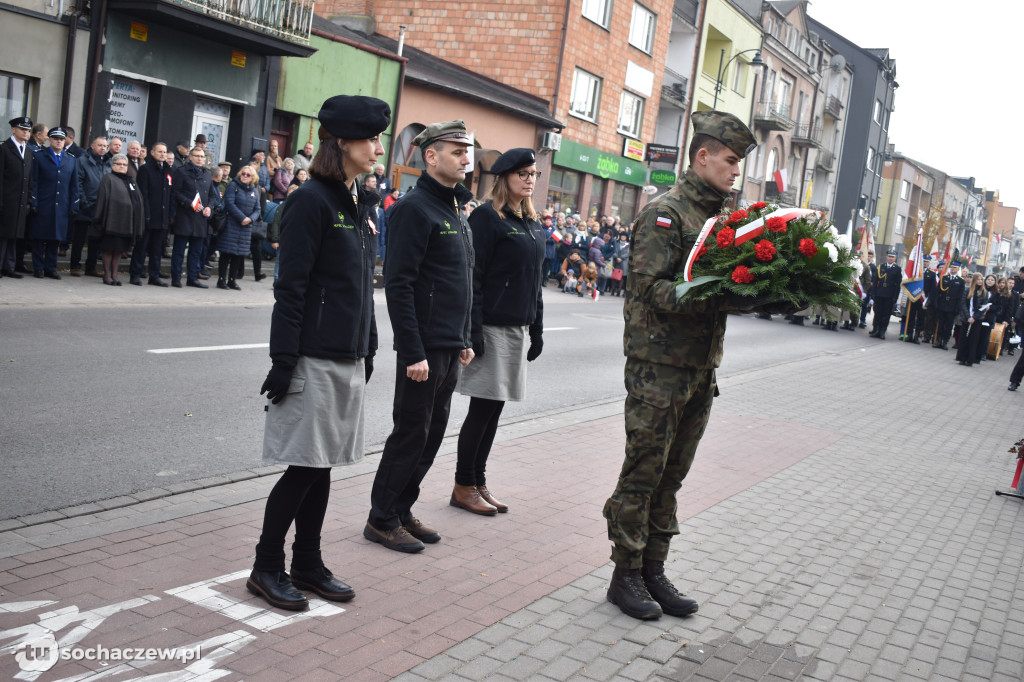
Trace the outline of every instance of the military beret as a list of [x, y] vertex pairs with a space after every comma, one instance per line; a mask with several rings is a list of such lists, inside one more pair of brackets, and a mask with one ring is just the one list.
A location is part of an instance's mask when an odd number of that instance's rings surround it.
[[32, 119], [26, 116], [22, 116], [10, 120], [9, 123], [12, 128], [18, 128], [26, 130], [31, 130], [33, 124]]
[[435, 141], [448, 141], [471, 146], [473, 142], [467, 131], [464, 120], [449, 121], [430, 124], [413, 139], [413, 144], [422, 148]]
[[352, 140], [363, 140], [375, 137], [388, 128], [391, 122], [391, 111], [388, 103], [376, 98], [358, 95], [336, 95], [326, 100], [318, 113], [318, 119], [323, 128], [335, 137]]
[[535, 152], [531, 149], [525, 148], [513, 148], [500, 155], [491, 166], [490, 173], [498, 175], [514, 171], [534, 165], [536, 162]]
[[691, 116], [695, 134], [707, 135], [720, 141], [741, 157], [744, 157], [757, 146], [757, 142], [752, 132], [739, 118], [732, 114], [725, 112], [713, 110], [696, 111]]
[[67, 135], [66, 129], [59, 126], [49, 129], [47, 137], [51, 138], [60, 139], [66, 139]]

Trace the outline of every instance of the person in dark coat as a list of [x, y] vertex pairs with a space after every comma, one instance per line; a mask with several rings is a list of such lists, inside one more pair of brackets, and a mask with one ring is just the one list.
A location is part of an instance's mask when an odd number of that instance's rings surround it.
[[125, 154], [116, 154], [111, 157], [111, 173], [104, 176], [100, 184], [90, 236], [97, 240], [101, 252], [104, 274], [103, 283], [114, 286], [121, 286], [117, 274], [122, 253], [131, 251], [136, 240], [141, 237], [145, 228], [145, 214], [140, 190], [136, 181], [129, 172], [129, 160]]
[[35, 214], [29, 224], [28, 237], [31, 242], [33, 273], [36, 278], [61, 279], [60, 275], [56, 273], [58, 245], [68, 237], [69, 224], [79, 209], [79, 201], [76, 159], [63, 152], [65, 137], [64, 128], [56, 127], [48, 132], [50, 145], [35, 156], [33, 166], [33, 193], [32, 204]]
[[873, 328], [869, 336], [881, 340], [885, 340], [885, 335], [895, 303], [898, 297], [902, 280], [902, 271], [896, 263], [896, 253], [895, 249], [889, 249], [887, 255], [887, 262], [878, 267], [872, 286], [871, 293], [874, 309]]
[[539, 356], [543, 347], [543, 303], [541, 285], [546, 276], [544, 267], [546, 235], [531, 200], [538, 175], [533, 149], [519, 148], [507, 151], [495, 160], [490, 172], [498, 176], [491, 191], [490, 199], [473, 211], [469, 218], [475, 255], [471, 336], [475, 356], [473, 362], [463, 369], [457, 388], [461, 394], [470, 396], [469, 408], [458, 438], [458, 459], [450, 505], [478, 514], [487, 515], [508, 511], [508, 506], [492, 496], [486, 482], [486, 464], [505, 401], [521, 401], [525, 396], [527, 365]]
[[426, 169], [410, 192], [392, 207], [389, 215], [385, 291], [397, 355], [393, 411], [394, 427], [385, 444], [371, 491], [371, 508], [363, 537], [394, 551], [422, 552], [425, 543], [440, 542], [441, 534], [413, 517], [412, 508], [419, 496], [420, 485], [433, 462], [444, 435], [460, 366], [467, 366], [474, 358], [470, 335], [473, 256], [470, 232], [458, 208], [473, 196], [462, 184], [469, 164], [468, 149], [473, 143], [462, 120], [430, 124], [412, 142], [420, 148]]
[[925, 255], [924, 259], [925, 267], [923, 274], [923, 299], [924, 303], [923, 340], [927, 343], [932, 343], [937, 331], [938, 320], [937, 313], [936, 296], [938, 288], [938, 261], [931, 263], [931, 256]]
[[[297, 589], [310, 591], [327, 600], [345, 602], [355, 597], [353, 588], [332, 576], [321, 553], [321, 533], [330, 495], [332, 467], [363, 459], [363, 406], [365, 387], [373, 372], [373, 359], [378, 343], [373, 300], [374, 235], [371, 225], [372, 205], [354, 179], [369, 170], [383, 152], [378, 135], [390, 125], [390, 106], [378, 99], [360, 96], [338, 96], [327, 99], [319, 113], [321, 146], [309, 170], [314, 178], [292, 193], [283, 208], [279, 268], [270, 333], [271, 369], [261, 389], [268, 399], [264, 438], [263, 463], [288, 465], [268, 496], [261, 533], [247, 589], [281, 609], [304, 610], [309, 602]], [[285, 571], [285, 537], [293, 521], [295, 530], [290, 574]], [[250, 179], [238, 191], [247, 195]]]
[[1002, 302], [1001, 297], [996, 296], [997, 278], [993, 273], [984, 277], [985, 289], [988, 295], [988, 300], [991, 304], [982, 317], [982, 325], [975, 358], [975, 362], [979, 363], [987, 359], [986, 357], [993, 327], [1001, 314]]
[[243, 272], [245, 255], [250, 252], [252, 225], [260, 216], [260, 199], [257, 185], [258, 177], [251, 166], [242, 166], [237, 176], [228, 186], [224, 195], [224, 202], [227, 215], [227, 224], [224, 232], [218, 237], [217, 246], [220, 255], [218, 264], [219, 272], [217, 288], [241, 290], [236, 280]]
[[75, 129], [70, 126], [64, 126], [66, 134], [66, 142], [64, 151], [77, 159], [81, 157], [85, 152], [85, 149], [75, 143], [76, 136]]
[[948, 350], [948, 342], [952, 333], [955, 317], [960, 310], [965, 288], [965, 282], [959, 275], [960, 261], [952, 261], [947, 273], [939, 279], [936, 292], [936, 313], [938, 321], [936, 336], [932, 347]]
[[12, 136], [0, 144], [0, 275], [18, 279], [23, 276], [16, 271], [16, 241], [24, 238], [31, 207], [33, 164], [34, 153], [28, 144], [31, 135], [32, 121], [27, 117], [18, 117], [9, 121]]
[[145, 260], [148, 256], [148, 284], [167, 288], [168, 285], [162, 281], [160, 268], [164, 242], [173, 216], [174, 206], [172, 195], [172, 169], [168, 161], [169, 152], [165, 143], [157, 142], [150, 148], [150, 160], [139, 169], [137, 178], [143, 202], [145, 219], [145, 229], [141, 238], [137, 240], [132, 256], [130, 276], [130, 283], [141, 286], [143, 273], [147, 272]]
[[175, 205], [175, 218], [171, 230], [174, 237], [171, 264], [171, 286], [182, 287], [181, 280], [185, 250], [188, 249], [187, 274], [187, 287], [209, 288], [199, 280], [200, 264], [202, 246], [208, 234], [208, 220], [212, 212], [211, 205], [216, 198], [211, 172], [204, 167], [205, 152], [197, 147], [189, 151], [189, 162], [175, 170], [172, 175], [172, 189]]
[[84, 246], [88, 248], [85, 264], [85, 274], [89, 276], [103, 276], [96, 269], [99, 251], [97, 242], [88, 239], [88, 234], [93, 215], [100, 182], [105, 174], [110, 173], [110, 166], [107, 157], [108, 146], [107, 139], [103, 136], [94, 138], [89, 149], [77, 160], [78, 168], [77, 176], [80, 201], [80, 210], [72, 227], [70, 261], [70, 275], [79, 277], [83, 274], [81, 258]]
[[961, 314], [965, 327], [955, 359], [963, 366], [972, 366], [977, 360], [977, 354], [986, 316], [992, 307], [989, 294], [986, 289], [983, 277], [980, 273], [975, 273], [971, 279], [970, 285], [961, 303]]

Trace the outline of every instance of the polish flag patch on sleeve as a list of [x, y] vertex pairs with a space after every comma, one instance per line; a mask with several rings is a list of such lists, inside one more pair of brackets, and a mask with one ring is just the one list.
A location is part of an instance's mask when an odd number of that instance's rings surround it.
[[663, 228], [671, 228], [672, 224], [671, 219], [665, 216], [658, 215], [656, 221], [656, 225]]

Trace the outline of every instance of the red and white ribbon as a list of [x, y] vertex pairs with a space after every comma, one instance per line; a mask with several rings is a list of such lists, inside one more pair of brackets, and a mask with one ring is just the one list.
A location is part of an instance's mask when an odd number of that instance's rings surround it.
[[[735, 229], [734, 245], [739, 245], [756, 237], [763, 233], [767, 220], [776, 216], [787, 222], [814, 213], [819, 213], [814, 209], [780, 208], [773, 212]], [[697, 239], [686, 260], [684, 271], [684, 281], [689, 282], [693, 280], [691, 271], [693, 264], [697, 259], [697, 254], [705, 243], [716, 223], [718, 216], [714, 216], [706, 221], [699, 234]]]

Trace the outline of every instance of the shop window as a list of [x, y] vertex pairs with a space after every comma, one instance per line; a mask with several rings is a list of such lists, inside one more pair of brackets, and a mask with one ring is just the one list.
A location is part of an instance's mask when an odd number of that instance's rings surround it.
[[599, 218], [601, 214], [604, 203], [605, 192], [607, 192], [608, 180], [594, 177], [592, 182], [587, 217]]
[[555, 211], [564, 211], [570, 214], [579, 212], [578, 200], [580, 189], [581, 175], [577, 172], [554, 167], [551, 173], [548, 189], [547, 207]]
[[629, 38], [629, 43], [633, 46], [648, 54], [652, 53], [655, 30], [656, 15], [640, 4], [634, 4], [632, 14]]
[[0, 71], [0, 106], [2, 106], [2, 115], [0, 115], [0, 121], [7, 121], [13, 118], [29, 115], [29, 108], [35, 84], [35, 80], [9, 73]]
[[583, 0], [582, 7], [582, 15], [586, 18], [605, 28], [609, 28], [612, 4], [612, 0]]
[[638, 192], [639, 188], [623, 183], [616, 183], [613, 193], [611, 212], [612, 217], [619, 216], [622, 225], [627, 225], [631, 223], [635, 216]]
[[631, 137], [639, 139], [641, 134], [643, 119], [644, 99], [623, 90], [620, 105], [618, 127], [618, 132]]
[[601, 82], [599, 77], [577, 68], [574, 73], [573, 83], [570, 106], [570, 114], [592, 122], [596, 122], [599, 109]]

